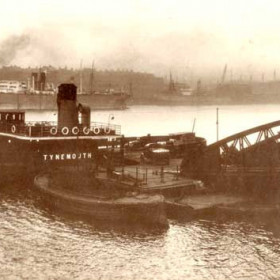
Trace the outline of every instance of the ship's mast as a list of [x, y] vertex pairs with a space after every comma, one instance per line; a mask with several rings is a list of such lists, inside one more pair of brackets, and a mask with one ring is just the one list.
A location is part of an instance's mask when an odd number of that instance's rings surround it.
[[171, 71], [170, 70], [169, 81], [169, 91], [171, 94], [175, 93], [175, 85], [174, 80], [173, 80]]
[[133, 86], [131, 80], [129, 83], [129, 94], [132, 98], [133, 94]]
[[83, 60], [81, 60], [80, 63], [80, 93], [84, 92], [83, 91], [83, 84], [82, 77], [83, 79], [82, 74], [82, 68]]
[[90, 92], [92, 95], [93, 91], [94, 77], [94, 61], [92, 61], [92, 65], [90, 79]]

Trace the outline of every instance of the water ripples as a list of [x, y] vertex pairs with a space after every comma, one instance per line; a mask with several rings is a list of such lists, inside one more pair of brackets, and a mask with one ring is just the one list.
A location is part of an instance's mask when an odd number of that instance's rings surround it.
[[203, 220], [183, 222], [172, 221], [169, 230], [160, 232], [143, 229], [113, 228], [109, 226], [101, 226], [77, 219], [56, 215], [36, 204], [36, 195], [30, 191], [16, 192], [1, 192], [0, 207], [0, 219], [1, 223], [0, 234], [1, 243], [0, 254], [0, 279], [200, 279], [278, 279], [280, 274], [278, 263], [280, 252], [279, 237], [270, 229], [263, 224], [254, 224], [247, 221], [228, 221], [220, 222], [213, 220]]

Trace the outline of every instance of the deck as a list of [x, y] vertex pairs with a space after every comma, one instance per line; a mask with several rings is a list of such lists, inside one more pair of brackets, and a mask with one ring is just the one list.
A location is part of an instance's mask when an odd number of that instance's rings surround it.
[[183, 193], [187, 193], [193, 190], [203, 184], [199, 181], [182, 177], [180, 173], [180, 167], [181, 159], [172, 159], [169, 166], [165, 166], [151, 165], [147, 164], [139, 165], [134, 165], [122, 167], [118, 167], [113, 171], [112, 176], [108, 177], [107, 173], [103, 172], [98, 174], [98, 178], [111, 183], [112, 184], [134, 188], [135, 189], [136, 187], [139, 191], [147, 193], [156, 193], [173, 194], [177, 196]]

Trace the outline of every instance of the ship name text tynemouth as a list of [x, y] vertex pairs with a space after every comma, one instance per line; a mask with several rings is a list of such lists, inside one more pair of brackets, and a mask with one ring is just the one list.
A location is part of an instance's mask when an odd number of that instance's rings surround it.
[[43, 156], [45, 161], [50, 160], [68, 160], [85, 159], [91, 159], [92, 157], [92, 153], [88, 153], [84, 152], [85, 153], [76, 153], [58, 154], [44, 154]]

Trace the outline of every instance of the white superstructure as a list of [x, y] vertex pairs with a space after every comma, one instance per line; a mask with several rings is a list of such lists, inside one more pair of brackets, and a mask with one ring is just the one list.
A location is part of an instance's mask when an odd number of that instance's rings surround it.
[[24, 82], [12, 80], [0, 80], [0, 93], [21, 93], [26, 92], [27, 88], [26, 83]]

